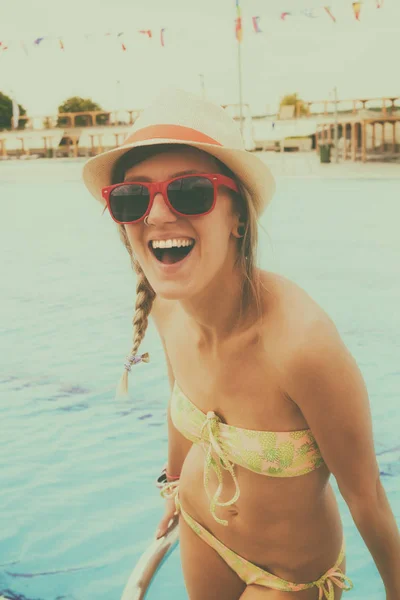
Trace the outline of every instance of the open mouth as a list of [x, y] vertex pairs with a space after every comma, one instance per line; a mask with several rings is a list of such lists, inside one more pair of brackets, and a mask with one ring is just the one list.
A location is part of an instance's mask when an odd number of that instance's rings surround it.
[[158, 261], [164, 264], [174, 264], [182, 261], [190, 254], [193, 249], [195, 245], [195, 241], [191, 239], [191, 244], [187, 246], [176, 246], [160, 248], [161, 247], [153, 247], [153, 243], [149, 241], [149, 247], [151, 251], [155, 257]]

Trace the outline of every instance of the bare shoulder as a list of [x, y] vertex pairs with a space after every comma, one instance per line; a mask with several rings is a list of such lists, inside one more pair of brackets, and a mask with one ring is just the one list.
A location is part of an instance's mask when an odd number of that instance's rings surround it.
[[291, 399], [296, 398], [296, 388], [302, 380], [307, 389], [314, 381], [315, 387], [321, 387], [321, 380], [337, 379], [339, 373], [352, 373], [352, 377], [360, 379], [359, 371], [354, 358], [345, 344], [336, 325], [330, 316], [301, 286], [280, 275], [273, 276], [272, 280], [274, 285], [277, 310], [278, 334], [282, 343], [277, 346], [282, 349], [280, 356], [286, 375], [287, 392]]
[[[338, 427], [347, 412], [350, 421], [358, 422], [363, 414], [364, 431], [364, 439], [368, 439], [371, 448], [370, 422], [368, 396], [364, 379], [355, 358], [345, 344], [332, 318], [301, 286], [281, 276], [273, 276], [272, 281], [269, 273], [267, 279], [273, 292], [277, 308], [272, 311], [272, 323], [275, 324], [274, 317], [277, 313], [278, 330], [274, 330], [272, 350], [276, 350], [277, 358], [283, 377], [282, 387], [285, 392], [285, 396], [299, 408], [308, 424], [317, 436], [332, 464], [333, 472], [339, 471], [330, 456], [329, 445], [325, 440], [333, 426], [326, 425], [326, 436], [322, 431], [321, 421], [325, 415], [328, 421], [338, 418]], [[350, 445], [354, 443], [355, 433], [349, 432]], [[264, 326], [263, 339], [268, 339], [268, 327]], [[320, 411], [323, 404], [326, 413]]]
[[277, 325], [281, 337], [287, 345], [290, 340], [290, 347], [296, 348], [314, 330], [319, 328], [327, 333], [336, 329], [334, 322], [327, 312], [313, 299], [305, 289], [295, 282], [280, 274], [261, 271], [261, 279], [263, 287], [263, 295], [266, 306], [271, 308], [271, 318]]
[[269, 291], [264, 293], [270, 301], [266, 300], [266, 305], [271, 307], [270, 316], [266, 318], [261, 331], [265, 346], [269, 345], [276, 357], [287, 381], [287, 392], [289, 397], [293, 398], [289, 390], [288, 380], [298, 376], [299, 371], [306, 375], [318, 368], [327, 371], [337, 372], [344, 360], [351, 360], [351, 356], [345, 345], [333, 320], [327, 312], [298, 284], [281, 275], [263, 272], [263, 282]]

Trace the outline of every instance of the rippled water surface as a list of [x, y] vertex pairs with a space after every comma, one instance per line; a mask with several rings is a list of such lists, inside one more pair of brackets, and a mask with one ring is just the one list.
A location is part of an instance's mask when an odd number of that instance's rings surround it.
[[[101, 217], [101, 207], [89, 196], [80, 181], [81, 162], [58, 161], [0, 163], [0, 200], [2, 212], [0, 223], [1, 278], [0, 351], [0, 594], [13, 599], [46, 600], [118, 600], [135, 563], [152, 538], [164, 505], [153, 483], [165, 459], [167, 446], [166, 407], [169, 391], [162, 350], [152, 323], [141, 348], [150, 352], [152, 361], [131, 371], [131, 400], [117, 404], [112, 398], [130, 342], [135, 283], [126, 251], [109, 216]], [[347, 180], [291, 178], [278, 180], [278, 192], [261, 222], [267, 233], [261, 231], [260, 262], [264, 268], [282, 273], [301, 285], [333, 318], [343, 338], [362, 370], [370, 395], [375, 445], [383, 482], [396, 518], [400, 524], [400, 344], [400, 235], [400, 180]], [[383, 583], [332, 477], [343, 520], [347, 545], [347, 574], [354, 580], [354, 590], [343, 595], [351, 600], [384, 599]], [[176, 551], [161, 570], [150, 597], [185, 599], [178, 555]]]

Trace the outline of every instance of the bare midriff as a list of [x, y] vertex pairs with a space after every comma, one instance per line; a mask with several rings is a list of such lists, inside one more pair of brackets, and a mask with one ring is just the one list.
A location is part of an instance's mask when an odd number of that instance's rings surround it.
[[[210, 513], [209, 501], [203, 485], [204, 451], [199, 445], [193, 445], [186, 458], [181, 475], [179, 490], [179, 496], [183, 507], [191, 516], [233, 551], [255, 564], [282, 578], [299, 583], [315, 580], [337, 559], [342, 542], [343, 534], [342, 525], [335, 495], [328, 480], [329, 472], [325, 466], [300, 477], [276, 478], [263, 476], [235, 464], [235, 469], [240, 489], [240, 496], [234, 505], [227, 507], [217, 507], [216, 514], [229, 522], [227, 526], [218, 524]], [[234, 482], [225, 472], [221, 501], [229, 500], [234, 495]], [[211, 475], [210, 490], [213, 494], [218, 484], [215, 475]]]

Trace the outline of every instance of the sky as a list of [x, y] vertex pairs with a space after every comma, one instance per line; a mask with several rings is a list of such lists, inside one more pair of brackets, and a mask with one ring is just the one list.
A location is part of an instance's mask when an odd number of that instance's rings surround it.
[[[206, 98], [222, 105], [239, 103], [238, 68], [238, 45], [234, 34], [235, 0], [20, 0], [16, 2], [0, 0], [0, 41], [9, 48], [0, 52], [0, 92], [13, 95], [31, 116], [57, 113], [57, 106], [73, 94], [91, 98], [106, 110], [144, 108], [165, 86], [174, 85], [198, 94], [205, 93]], [[333, 99], [333, 88], [337, 88], [339, 99], [359, 97], [396, 96], [400, 93], [395, 59], [400, 31], [400, 0], [383, 0], [382, 8], [376, 9], [377, 0], [366, 0], [361, 4], [360, 21], [355, 20], [351, 0], [240, 0], [243, 24], [243, 40], [241, 47], [243, 101], [249, 104], [252, 115], [275, 111], [283, 94], [296, 92], [307, 101]], [[254, 33], [252, 16], [258, 16], [261, 33]], [[336, 23], [324, 12], [323, 5], [329, 5]], [[43, 36], [53, 36], [36, 45], [32, 41]], [[140, 29], [152, 31], [153, 37], [137, 33]], [[165, 27], [163, 48], [160, 42], [160, 29]], [[280, 15], [284, 12], [292, 13], [283, 20]], [[65, 47], [61, 51], [59, 37]]]

